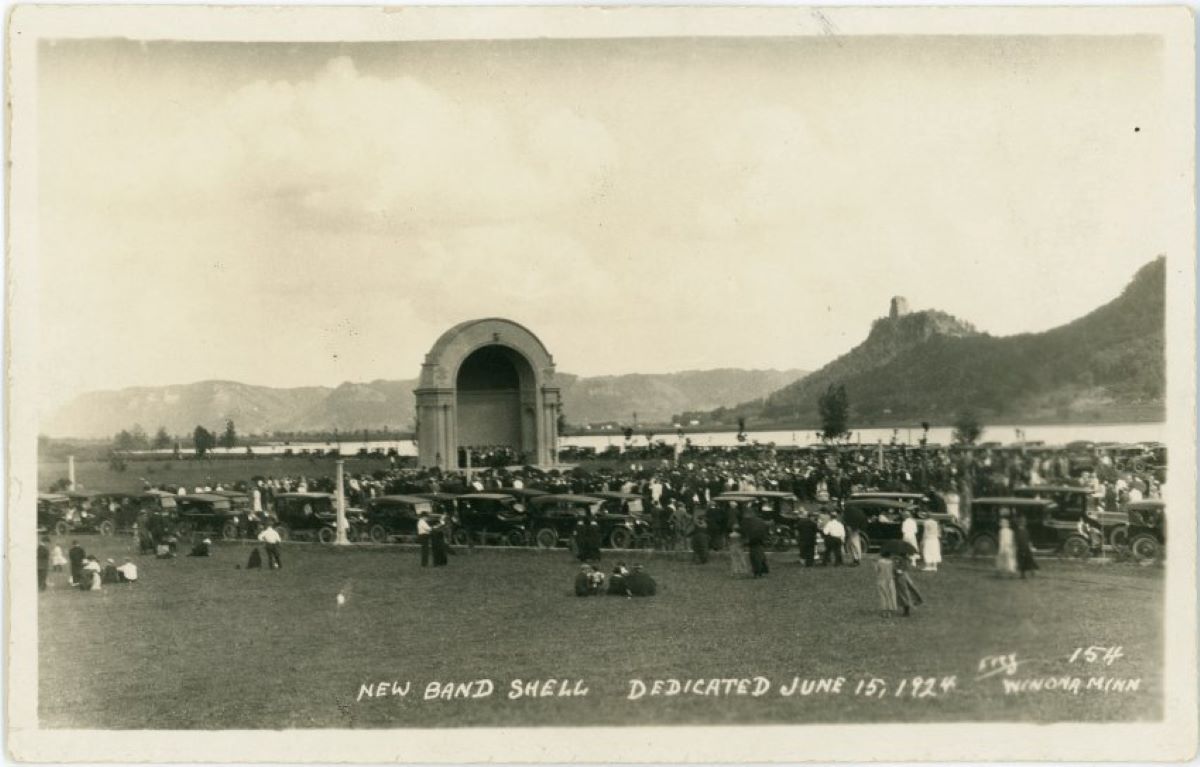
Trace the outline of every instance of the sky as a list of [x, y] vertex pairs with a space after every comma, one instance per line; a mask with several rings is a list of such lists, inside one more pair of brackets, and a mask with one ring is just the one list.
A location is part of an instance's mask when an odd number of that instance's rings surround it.
[[38, 132], [39, 379], [47, 409], [87, 390], [223, 379], [273, 386], [336, 385], [344, 381], [415, 378], [424, 355], [443, 331], [464, 319], [501, 315], [525, 324], [544, 341], [562, 372], [595, 375], [727, 367], [816, 369], [861, 341], [893, 295], [906, 295], [912, 308], [945, 310], [996, 336], [1044, 330], [1079, 316], [1115, 297], [1140, 266], [1166, 250], [1162, 77], [1160, 45], [1151, 37], [998, 38], [961, 36], [314, 44], [201, 43], [94, 40], [45, 42], [39, 52]]

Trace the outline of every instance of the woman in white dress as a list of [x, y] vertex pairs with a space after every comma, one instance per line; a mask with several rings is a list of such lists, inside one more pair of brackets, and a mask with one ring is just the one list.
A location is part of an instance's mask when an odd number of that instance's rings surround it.
[[[917, 538], [917, 525], [916, 521], [908, 511], [904, 511], [901, 527], [902, 538], [905, 543], [909, 544], [914, 552], [918, 552], [920, 549]], [[917, 554], [912, 554], [909, 561], [914, 565], [916, 564]]]
[[1007, 519], [1003, 518], [999, 520], [999, 532], [998, 549], [996, 555], [996, 567], [999, 575], [1011, 577], [1016, 575], [1017, 571], [1016, 550], [1014, 533]]
[[936, 572], [939, 564], [942, 560], [942, 555], [940, 539], [940, 527], [937, 520], [924, 513], [921, 554], [924, 565], [923, 570]]

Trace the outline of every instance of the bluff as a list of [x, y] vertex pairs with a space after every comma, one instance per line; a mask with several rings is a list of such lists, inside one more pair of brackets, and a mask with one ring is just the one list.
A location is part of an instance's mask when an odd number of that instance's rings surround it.
[[[413, 423], [415, 379], [343, 383], [336, 387], [271, 388], [230, 381], [207, 381], [190, 384], [90, 392], [79, 396], [57, 411], [40, 426], [46, 436], [88, 438], [109, 437], [138, 423], [151, 435], [162, 425], [171, 435], [190, 435], [197, 424], [221, 432], [226, 420], [233, 420], [240, 434], [269, 434], [275, 432], [373, 431], [408, 432]], [[803, 371], [721, 369], [673, 373], [583, 377], [562, 373], [555, 377], [562, 388], [565, 416], [571, 425], [608, 421], [628, 422], [636, 411], [640, 423], [667, 422], [675, 411], [725, 407], [749, 396], [763, 396], [803, 376]]]
[[947, 425], [962, 409], [975, 409], [985, 420], [1023, 423], [1140, 420], [1161, 420], [1164, 416], [1165, 360], [1165, 259], [1160, 257], [1142, 267], [1118, 297], [1075, 321], [1043, 332], [997, 337], [976, 331], [971, 325], [939, 311], [906, 312], [894, 300], [891, 315], [875, 321], [867, 338], [849, 352], [802, 379], [764, 397], [700, 416], [703, 421], [733, 424], [740, 415], [752, 425], [819, 426], [817, 400], [830, 384], [845, 385], [851, 405], [853, 425], [890, 425], [925, 421]]

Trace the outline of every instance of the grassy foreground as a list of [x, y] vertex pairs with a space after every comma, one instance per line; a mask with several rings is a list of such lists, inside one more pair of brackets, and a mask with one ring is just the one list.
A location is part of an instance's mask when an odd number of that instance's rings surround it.
[[[138, 559], [142, 582], [88, 593], [66, 588], [66, 574], [55, 573], [40, 603], [40, 716], [45, 727], [128, 728], [241, 728], [856, 722], [889, 721], [1089, 721], [1161, 718], [1162, 571], [1153, 567], [1045, 562], [1038, 578], [1025, 582], [996, 579], [983, 562], [949, 561], [937, 575], [916, 574], [929, 603], [908, 619], [880, 617], [871, 567], [804, 570], [793, 553], [773, 555], [771, 576], [760, 581], [732, 579], [723, 557], [698, 567], [681, 558], [642, 556], [661, 588], [654, 599], [576, 598], [569, 592], [576, 566], [568, 553], [525, 550], [460, 552], [445, 569], [421, 569], [415, 549], [394, 546], [345, 549], [289, 543], [282, 571], [244, 571], [247, 545], [219, 544], [212, 559]], [[765, 677], [770, 689], [762, 695], [686, 695], [629, 698], [633, 679], [701, 679]], [[428, 683], [485, 680], [495, 687], [490, 697], [425, 700]], [[587, 695], [508, 698], [514, 680], [570, 680], [552, 691], [587, 689]], [[1080, 678], [1081, 689], [1006, 693], [1002, 681], [1048, 678]], [[82, 546], [103, 558], [130, 555], [129, 540], [79, 536]], [[1067, 660], [1077, 647], [1121, 645], [1123, 655], [1110, 664]], [[976, 679], [984, 656], [1017, 653], [1017, 672]], [[1140, 680], [1134, 692], [1085, 688], [1094, 677]], [[785, 695], [795, 678], [829, 680], [823, 693]], [[386, 682], [384, 697], [363, 697], [363, 684], [376, 691]]]

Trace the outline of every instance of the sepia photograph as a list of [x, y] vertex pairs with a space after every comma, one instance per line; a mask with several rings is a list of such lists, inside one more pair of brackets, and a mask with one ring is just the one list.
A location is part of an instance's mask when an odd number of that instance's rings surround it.
[[7, 424], [8, 752], [16, 761], [425, 761], [1186, 760], [1196, 755], [1194, 22], [1187, 8], [213, 8], [22, 6], [10, 15]]

